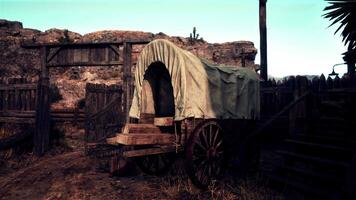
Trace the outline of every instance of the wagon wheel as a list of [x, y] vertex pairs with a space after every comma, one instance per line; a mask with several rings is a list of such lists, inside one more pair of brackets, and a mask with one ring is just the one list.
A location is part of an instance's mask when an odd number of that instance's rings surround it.
[[175, 154], [173, 153], [168, 153], [164, 154], [159, 154], [143, 156], [135, 158], [135, 161], [138, 167], [145, 173], [151, 175], [160, 175], [165, 173], [168, 172], [175, 160]]
[[186, 148], [186, 170], [192, 182], [198, 187], [203, 189], [207, 188], [211, 181], [218, 179], [222, 176], [225, 168], [226, 160], [224, 152], [223, 135], [221, 127], [214, 121], [210, 120], [203, 123], [196, 127], [189, 139]]

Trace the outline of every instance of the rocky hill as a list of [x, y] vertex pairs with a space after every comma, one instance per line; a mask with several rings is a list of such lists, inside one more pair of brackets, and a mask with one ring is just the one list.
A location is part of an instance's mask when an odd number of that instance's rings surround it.
[[[212, 44], [202, 40], [197, 40], [193, 42], [188, 38], [180, 37], [172, 37], [161, 33], [155, 34], [147, 32], [131, 31], [99, 31], [82, 35], [68, 30], [50, 29], [43, 32], [33, 29], [23, 28], [22, 23], [14, 21], [0, 20], [0, 82], [7, 82], [8, 77], [26, 77], [32, 81], [36, 81], [39, 73], [40, 59], [39, 49], [25, 49], [20, 46], [25, 43], [30, 44], [60, 43], [69, 42], [75, 43], [90, 42], [121, 42], [127, 40], [153, 40], [159, 38], [166, 39], [202, 58], [204, 58], [216, 63], [230, 65], [241, 66], [244, 58], [245, 67], [256, 68], [254, 61], [257, 51], [252, 42], [246, 41], [240, 41], [218, 44], [216, 43]], [[54, 68], [50, 69], [51, 83], [58, 88], [63, 99], [52, 106], [62, 107], [73, 107], [78, 100], [84, 97], [84, 92], [85, 84], [89, 82], [112, 84], [116, 84], [121, 82], [122, 72], [120, 65], [115, 67], [100, 67]], [[133, 62], [137, 58], [143, 46], [135, 46], [133, 50]], [[80, 75], [73, 78], [73, 72]]]

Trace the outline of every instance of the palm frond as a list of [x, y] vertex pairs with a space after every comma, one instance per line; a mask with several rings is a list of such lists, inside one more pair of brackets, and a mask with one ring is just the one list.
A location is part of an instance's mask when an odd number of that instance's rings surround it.
[[352, 48], [356, 48], [356, 1], [354, 0], [324, 0], [330, 4], [323, 10], [327, 12], [328, 13], [323, 14], [323, 17], [328, 19], [332, 22], [329, 27], [336, 25], [334, 24], [339, 24], [335, 32], [335, 34], [340, 31], [343, 38], [343, 42], [344, 42], [346, 46], [348, 44]]

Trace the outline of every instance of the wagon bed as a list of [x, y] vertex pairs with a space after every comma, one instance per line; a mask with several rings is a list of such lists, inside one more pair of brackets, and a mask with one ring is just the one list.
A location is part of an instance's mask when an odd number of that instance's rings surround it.
[[[166, 40], [155, 40], [145, 47], [138, 59], [135, 74], [135, 88], [129, 117], [136, 118], [136, 123], [127, 123], [115, 137], [107, 138], [106, 143], [116, 148], [116, 159], [124, 159], [128, 157], [134, 157], [137, 164], [143, 171], [149, 174], [160, 174], [168, 170], [180, 152], [184, 152], [185, 164], [187, 173], [194, 184], [201, 188], [206, 188], [212, 181], [221, 177], [227, 165], [228, 158], [234, 154], [238, 154], [238, 162], [243, 163], [247, 160], [252, 160], [256, 163], [256, 157], [248, 155], [255, 146], [247, 141], [248, 135], [253, 123], [259, 116], [259, 82], [257, 74], [248, 69], [212, 65], [188, 52], [179, 48]], [[115, 165], [119, 166], [117, 161], [112, 163], [111, 169], [115, 171]]]

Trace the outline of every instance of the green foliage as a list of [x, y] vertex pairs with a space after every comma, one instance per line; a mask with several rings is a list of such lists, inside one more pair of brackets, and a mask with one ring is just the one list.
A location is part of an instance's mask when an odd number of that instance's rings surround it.
[[339, 25], [335, 33], [335, 34], [340, 31], [343, 38], [344, 45], [348, 45], [348, 52], [344, 53], [344, 60], [349, 63], [355, 63], [356, 59], [356, 0], [324, 0], [330, 4], [323, 10], [328, 12], [322, 16], [328, 19], [332, 22], [330, 26], [337, 24]]

